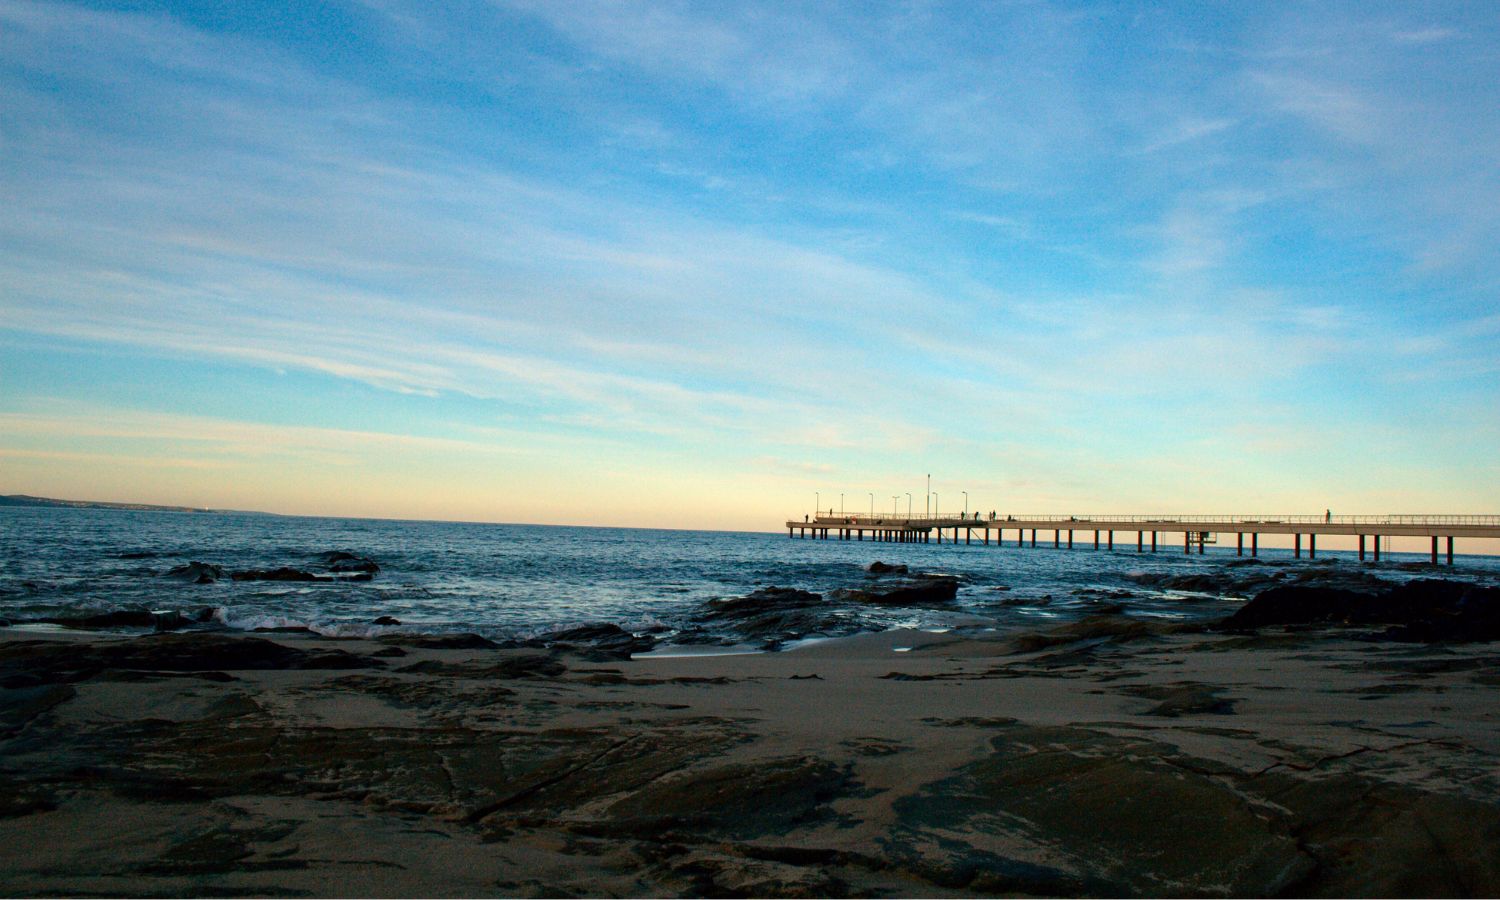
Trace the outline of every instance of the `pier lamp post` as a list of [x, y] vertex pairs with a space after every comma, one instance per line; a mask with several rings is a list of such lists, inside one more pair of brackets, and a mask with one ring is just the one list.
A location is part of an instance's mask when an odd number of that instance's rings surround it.
[[839, 507], [841, 517], [844, 513], [844, 493], [841, 492], [840, 497], [840, 507]]
[[899, 509], [898, 505], [899, 495], [893, 495], [893, 518], [899, 514]]
[[908, 499], [908, 519], [910, 519], [912, 510], [912, 495], [908, 492], [906, 495]]
[[961, 491], [964, 497], [964, 518], [968, 519], [967, 518], [968, 510], [968, 496], [966, 491]]
[[931, 496], [933, 509], [932, 511], [934, 516], [938, 515], [940, 510], [939, 495], [937, 492], [932, 492]]
[[874, 513], [874, 495], [871, 491], [869, 494], [870, 502], [870, 514], [873, 519]]
[[820, 509], [820, 492], [815, 492], [815, 498], [814, 521], [816, 521], [817, 515]]

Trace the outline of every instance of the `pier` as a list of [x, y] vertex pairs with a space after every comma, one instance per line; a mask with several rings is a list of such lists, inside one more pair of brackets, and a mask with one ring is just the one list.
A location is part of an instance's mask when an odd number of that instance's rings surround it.
[[1002, 546], [1013, 540], [1018, 547], [1038, 547], [1039, 533], [1044, 546], [1073, 549], [1079, 542], [1095, 549], [1115, 550], [1118, 534], [1126, 550], [1134, 537], [1134, 552], [1156, 552], [1181, 546], [1184, 553], [1203, 553], [1205, 546], [1232, 539], [1238, 556], [1259, 556], [1261, 534], [1292, 535], [1294, 556], [1316, 558], [1318, 537], [1343, 536], [1356, 538], [1359, 559], [1381, 560], [1381, 538], [1402, 537], [1430, 538], [1430, 562], [1438, 564], [1441, 556], [1451, 566], [1457, 538], [1500, 540], [1500, 515], [1395, 515], [1373, 516], [1291, 515], [1105, 515], [1083, 516], [1031, 515], [988, 518], [956, 514], [926, 514], [908, 515], [828, 514], [785, 523], [790, 537], [907, 543], [957, 543]]

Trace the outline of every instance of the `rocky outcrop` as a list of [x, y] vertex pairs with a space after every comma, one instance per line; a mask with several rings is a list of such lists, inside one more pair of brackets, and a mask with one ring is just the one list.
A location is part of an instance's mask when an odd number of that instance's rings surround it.
[[889, 564], [879, 561], [875, 561], [866, 566], [866, 571], [872, 574], [907, 574], [909, 570], [907, 565], [903, 564]]
[[345, 551], [332, 551], [322, 554], [321, 560], [330, 572], [337, 573], [348, 573], [363, 572], [373, 574], [380, 572], [380, 566], [373, 560]]
[[195, 561], [184, 565], [176, 566], [165, 573], [162, 577], [194, 584], [208, 584], [216, 582], [224, 577], [222, 566]]
[[1274, 626], [1313, 625], [1388, 626], [1381, 636], [1392, 641], [1429, 642], [1462, 642], [1500, 640], [1500, 588], [1440, 579], [1423, 579], [1391, 587], [1377, 593], [1325, 587], [1281, 586], [1261, 593], [1220, 624], [1227, 630], [1246, 630]]
[[295, 648], [263, 639], [212, 634], [166, 634], [145, 636], [129, 640], [78, 645], [48, 641], [18, 641], [0, 646], [0, 687], [13, 688], [81, 681], [110, 672], [212, 672], [244, 670], [379, 668], [384, 663], [340, 650]]
[[648, 635], [637, 635], [611, 623], [597, 623], [561, 630], [524, 642], [523, 646], [545, 647], [554, 649], [581, 651], [597, 658], [629, 659], [632, 654], [648, 652], [655, 647], [656, 640]]
[[955, 601], [959, 581], [955, 576], [929, 574], [909, 578], [875, 582], [859, 588], [838, 590], [831, 595], [837, 599], [855, 602], [891, 606], [943, 606]]
[[822, 595], [802, 590], [772, 586], [755, 591], [745, 596], [710, 600], [696, 616], [701, 623], [726, 627], [741, 637], [765, 641], [773, 648], [778, 642], [820, 633], [836, 624], [837, 620]]

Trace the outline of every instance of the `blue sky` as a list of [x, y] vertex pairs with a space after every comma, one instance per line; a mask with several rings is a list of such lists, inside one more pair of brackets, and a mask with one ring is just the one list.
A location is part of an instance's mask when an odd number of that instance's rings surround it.
[[1493, 4], [761, 4], [572, 2], [78, 5], [0, 0], [0, 491], [334, 514], [764, 529], [842, 493], [849, 509], [920, 491], [930, 471], [942, 505], [1024, 512], [1492, 512], [1500, 508], [1500, 166], [1500, 13]]

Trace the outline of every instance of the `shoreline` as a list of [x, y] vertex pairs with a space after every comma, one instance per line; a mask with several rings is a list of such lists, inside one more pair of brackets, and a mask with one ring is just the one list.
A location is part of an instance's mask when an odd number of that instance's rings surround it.
[[1039, 633], [881, 631], [755, 654], [666, 656], [602, 661], [594, 654], [526, 649], [440, 649], [441, 640], [412, 635], [373, 640], [214, 632], [132, 637], [2, 630], [4, 819], [9, 837], [0, 851], [6, 894], [642, 895], [1301, 894], [1494, 894], [1500, 891], [1500, 717], [1492, 709], [1500, 662], [1492, 644], [1426, 645], [1367, 642], [1363, 634], [1304, 628], [1233, 634], [1131, 628], [1103, 617]]

